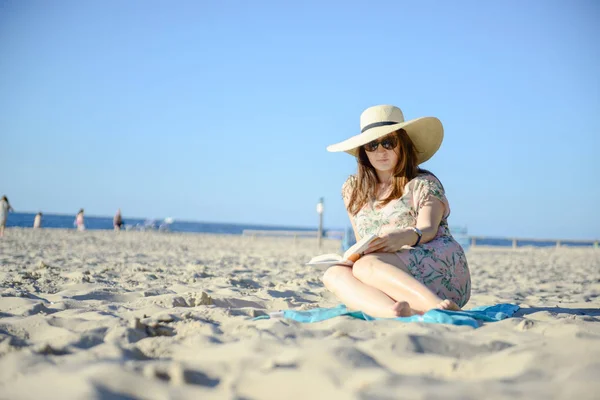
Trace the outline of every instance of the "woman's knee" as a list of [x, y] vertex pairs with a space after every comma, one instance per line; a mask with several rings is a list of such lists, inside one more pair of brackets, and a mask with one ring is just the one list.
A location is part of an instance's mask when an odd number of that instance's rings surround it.
[[334, 286], [336, 282], [343, 278], [345, 275], [351, 274], [350, 267], [336, 265], [331, 267], [327, 269], [322, 278], [322, 281], [327, 288], [330, 289]]
[[362, 257], [354, 263], [352, 269], [352, 273], [354, 277], [364, 282], [370, 278], [373, 274], [377, 266], [379, 259], [374, 255], [367, 255]]

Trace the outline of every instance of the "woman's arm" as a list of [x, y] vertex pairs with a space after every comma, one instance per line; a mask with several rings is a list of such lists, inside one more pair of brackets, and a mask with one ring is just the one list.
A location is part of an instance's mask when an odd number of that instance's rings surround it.
[[[445, 206], [441, 201], [434, 197], [429, 197], [418, 212], [416, 226], [422, 233], [422, 237], [420, 243], [426, 243], [434, 239], [437, 233], [445, 211]], [[414, 240], [411, 245], [415, 243], [418, 235], [413, 230]]]
[[[445, 210], [444, 204], [439, 200], [433, 197], [429, 197], [424, 203], [418, 212], [416, 226], [423, 233], [419, 243], [427, 243], [435, 238]], [[399, 251], [404, 245], [414, 246], [418, 239], [418, 235], [410, 228], [400, 228], [400, 229], [387, 233], [372, 241], [365, 254], [377, 252], [394, 252]]]

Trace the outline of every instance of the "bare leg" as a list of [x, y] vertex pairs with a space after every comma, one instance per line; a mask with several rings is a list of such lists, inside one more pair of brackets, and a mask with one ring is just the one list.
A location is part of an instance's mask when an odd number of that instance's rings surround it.
[[423, 284], [414, 278], [396, 255], [391, 253], [374, 253], [363, 257], [356, 262], [352, 268], [353, 276], [363, 283], [377, 289], [399, 302], [408, 302], [411, 308], [417, 312], [422, 313], [435, 308], [439, 308], [451, 310], [461, 310], [456, 304], [449, 300], [443, 300]]
[[0, 237], [3, 237], [4, 235], [4, 231], [5, 227], [3, 225], [1, 226], [0, 227]]
[[323, 277], [323, 281], [326, 287], [341, 301], [351, 309], [362, 311], [373, 317], [388, 318], [411, 315], [412, 313], [407, 302], [397, 302], [381, 291], [367, 285], [361, 282], [352, 275], [352, 268], [343, 266], [333, 266], [326, 271]]
[[460, 311], [461, 310], [459, 306], [457, 304], [450, 300], [446, 299], [441, 302], [436, 308], [444, 310], [456, 311]]

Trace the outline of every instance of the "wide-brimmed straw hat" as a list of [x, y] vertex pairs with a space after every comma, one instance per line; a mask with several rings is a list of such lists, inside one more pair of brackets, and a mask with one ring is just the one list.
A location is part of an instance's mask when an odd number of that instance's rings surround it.
[[390, 105], [379, 105], [368, 108], [361, 114], [360, 121], [361, 133], [341, 142], [328, 146], [327, 150], [331, 152], [346, 152], [357, 157], [359, 147], [389, 134], [400, 129], [404, 129], [416, 147], [419, 164], [424, 162], [431, 158], [441, 145], [443, 138], [443, 127], [439, 119], [432, 117], [422, 117], [406, 121], [400, 108]]

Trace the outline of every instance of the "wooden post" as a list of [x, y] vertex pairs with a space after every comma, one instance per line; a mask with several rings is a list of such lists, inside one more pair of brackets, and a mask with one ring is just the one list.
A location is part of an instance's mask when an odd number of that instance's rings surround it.
[[317, 205], [317, 212], [319, 215], [319, 224], [317, 237], [318, 239], [318, 248], [321, 249], [322, 247], [323, 226], [323, 210], [324, 212], [323, 198], [321, 197], [318, 204]]
[[323, 215], [321, 212], [319, 215], [319, 221], [318, 240], [318, 248], [321, 249], [322, 247], [323, 228]]
[[512, 248], [515, 249], [517, 248], [517, 239], [514, 239], [513, 237], [512, 242]]
[[471, 239], [471, 247], [475, 247], [476, 245], [476, 237], [473, 236]]
[[557, 240], [556, 244], [556, 248], [560, 248], [561, 247], [561, 243], [560, 240]]

